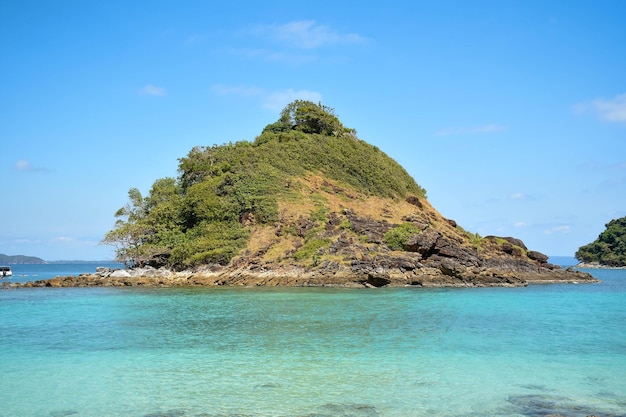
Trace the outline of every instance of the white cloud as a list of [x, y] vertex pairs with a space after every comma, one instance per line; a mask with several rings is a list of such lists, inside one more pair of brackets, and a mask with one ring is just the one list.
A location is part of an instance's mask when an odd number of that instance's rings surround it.
[[31, 167], [30, 161], [26, 160], [18, 160], [13, 167], [14, 170], [21, 171], [31, 171], [32, 169], [32, 165]]
[[525, 227], [528, 225], [524, 222], [516, 222], [515, 224], [514, 222], [514, 227], [518, 228]]
[[315, 20], [309, 20], [307, 21], [295, 21], [280, 25], [258, 25], [252, 28], [250, 32], [254, 35], [288, 44], [305, 49], [312, 49], [326, 45], [347, 44], [361, 43], [366, 39], [361, 36], [353, 33], [340, 33], [329, 27], [330, 26], [316, 24]]
[[611, 99], [598, 98], [589, 102], [580, 104], [575, 107], [575, 112], [581, 114], [589, 112], [593, 112], [601, 119], [610, 122], [626, 123], [626, 94], [620, 94]]
[[526, 197], [525, 194], [521, 193], [515, 193], [510, 196], [511, 199], [522, 199]]
[[44, 168], [41, 168], [33, 166], [29, 160], [21, 159], [23, 160], [18, 160], [13, 166], [14, 171], [27, 172], [39, 172], [48, 171]]
[[483, 126], [473, 127], [449, 128], [445, 128], [438, 131], [436, 133], [437, 136], [459, 135], [466, 134], [472, 134], [491, 133], [505, 130], [507, 128], [505, 126], [494, 124], [488, 124]]
[[296, 99], [307, 100], [314, 102], [321, 102], [322, 97], [320, 93], [312, 91], [287, 89], [283, 91], [278, 91], [272, 92], [266, 95], [263, 100], [263, 107], [270, 110], [280, 111], [288, 104]]
[[599, 114], [602, 119], [612, 122], [626, 122], [626, 93], [609, 100], [599, 99], [592, 101], [592, 105]]
[[139, 93], [143, 95], [154, 96], [164, 96], [166, 95], [166, 91], [164, 88], [160, 87], [150, 84], [143, 86], [139, 91]]

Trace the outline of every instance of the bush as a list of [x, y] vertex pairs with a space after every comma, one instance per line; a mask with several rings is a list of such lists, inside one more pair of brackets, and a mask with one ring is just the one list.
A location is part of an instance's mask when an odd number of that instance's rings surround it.
[[410, 238], [415, 235], [420, 233], [420, 229], [411, 223], [404, 223], [393, 228], [388, 231], [384, 236], [384, 241], [387, 246], [392, 250], [405, 250]]
[[303, 246], [302, 246], [293, 254], [293, 258], [297, 261], [302, 261], [306, 259], [313, 259], [317, 256], [314, 255], [319, 255], [319, 250], [330, 246], [331, 242], [329, 239], [325, 239], [316, 237], [313, 237], [305, 242]]

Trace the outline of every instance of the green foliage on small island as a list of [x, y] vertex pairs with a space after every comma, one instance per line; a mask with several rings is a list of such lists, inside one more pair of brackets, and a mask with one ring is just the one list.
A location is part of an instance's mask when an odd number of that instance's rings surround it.
[[[298, 100], [285, 107], [278, 121], [267, 126], [253, 142], [244, 141], [217, 146], [193, 148], [186, 157], [179, 159], [179, 177], [157, 179], [145, 198], [136, 188], [129, 189], [129, 202], [116, 213], [117, 221], [114, 229], [107, 233], [102, 243], [116, 246], [117, 260], [132, 266], [165, 266], [177, 269], [203, 264], [226, 264], [246, 246], [252, 224], [274, 224], [278, 219], [278, 201], [289, 199], [296, 191], [291, 185], [308, 174], [319, 174], [343, 184], [364, 195], [401, 199], [410, 194], [425, 198], [425, 192], [402, 167], [377, 148], [357, 138], [355, 130], [343, 126], [332, 109], [321, 104]], [[319, 249], [330, 244], [325, 240], [313, 240], [305, 243], [294, 255], [298, 258], [309, 258]], [[313, 221], [323, 220], [326, 214], [322, 206], [310, 214]]]
[[579, 248], [575, 255], [578, 260], [584, 262], [596, 262], [603, 265], [615, 267], [622, 266], [626, 266], [626, 217], [612, 220], [605, 225], [606, 229], [598, 237], [594, 242]]

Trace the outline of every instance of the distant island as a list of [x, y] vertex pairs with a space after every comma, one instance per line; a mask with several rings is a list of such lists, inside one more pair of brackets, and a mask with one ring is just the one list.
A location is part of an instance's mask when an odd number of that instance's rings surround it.
[[11, 256], [3, 254], [0, 254], [0, 264], [45, 264], [49, 263], [40, 258], [31, 256], [19, 255], [15, 255]]
[[587, 264], [596, 264], [600, 266], [615, 267], [626, 267], [626, 217], [611, 220], [611, 221], [605, 225], [605, 229], [598, 237], [595, 241], [579, 248], [575, 255], [580, 262]]

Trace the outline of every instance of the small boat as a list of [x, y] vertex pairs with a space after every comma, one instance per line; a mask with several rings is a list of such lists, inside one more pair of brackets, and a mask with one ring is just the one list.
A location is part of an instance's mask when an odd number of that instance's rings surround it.
[[0, 266], [0, 274], [2, 278], [8, 277], [12, 276], [12, 271], [10, 267], [8, 266]]

